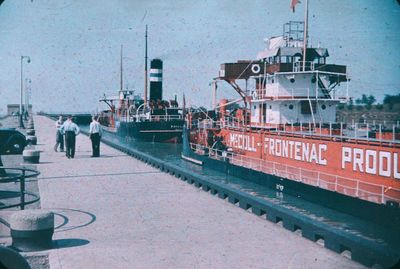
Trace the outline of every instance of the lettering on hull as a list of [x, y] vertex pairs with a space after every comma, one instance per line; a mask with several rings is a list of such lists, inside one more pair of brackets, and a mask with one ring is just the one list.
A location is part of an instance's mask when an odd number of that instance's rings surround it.
[[288, 140], [279, 139], [275, 139], [266, 137], [264, 141], [264, 152], [272, 156], [287, 158], [305, 162], [313, 163], [327, 166], [327, 161], [324, 156], [327, 149], [327, 145], [323, 144], [319, 144]]
[[360, 174], [385, 177], [395, 179], [400, 179], [400, 172], [399, 157], [400, 153], [392, 150], [381, 150], [377, 147], [368, 147], [340, 145], [333, 145], [328, 142], [319, 141], [315, 142], [308, 140], [294, 140], [271, 137], [264, 137], [264, 140], [258, 140], [257, 136], [238, 133], [230, 133], [229, 136], [228, 146], [237, 149], [243, 150], [249, 152], [257, 152], [257, 147], [263, 150], [265, 160], [269, 160], [268, 156], [275, 157], [312, 164], [316, 164], [337, 171], [341, 170], [346, 177], [352, 177], [356, 174]]
[[230, 133], [230, 135], [229, 146], [235, 148], [244, 150], [252, 152], [256, 152], [256, 150], [255, 145], [256, 145], [254, 137], [247, 135], [234, 133]]
[[342, 169], [351, 169], [356, 172], [359, 172], [387, 177], [393, 177], [400, 180], [398, 153], [394, 152], [372, 150], [370, 149], [365, 149], [346, 147], [342, 147]]

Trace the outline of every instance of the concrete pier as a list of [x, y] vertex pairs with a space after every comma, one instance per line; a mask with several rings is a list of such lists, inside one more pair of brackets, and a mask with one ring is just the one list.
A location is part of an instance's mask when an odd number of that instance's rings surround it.
[[264, 219], [220, 199], [107, 146], [101, 144], [101, 158], [90, 158], [91, 146], [89, 138], [82, 134], [77, 137], [77, 147], [74, 159], [67, 159], [63, 152], [54, 152], [55, 134], [54, 122], [45, 117], [37, 116], [34, 120], [39, 144], [35, 147], [42, 151], [40, 161], [37, 167], [41, 173], [38, 181], [42, 208], [55, 213], [55, 232], [53, 237], [55, 248], [49, 251], [50, 269], [85, 268], [363, 268], [365, 267]]

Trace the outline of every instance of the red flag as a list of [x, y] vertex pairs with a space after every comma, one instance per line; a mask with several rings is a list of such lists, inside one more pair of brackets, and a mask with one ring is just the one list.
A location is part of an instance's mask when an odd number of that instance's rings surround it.
[[291, 6], [290, 7], [293, 11], [294, 13], [295, 11], [295, 7], [298, 3], [302, 3], [298, 0], [291, 0]]

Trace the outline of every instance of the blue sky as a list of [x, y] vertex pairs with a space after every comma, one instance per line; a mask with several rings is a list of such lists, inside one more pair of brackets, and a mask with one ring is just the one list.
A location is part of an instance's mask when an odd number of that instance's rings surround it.
[[[143, 82], [144, 27], [149, 24], [149, 59], [158, 57], [164, 60], [164, 95], [166, 99], [185, 93], [190, 103], [200, 106], [210, 106], [212, 93], [209, 83], [217, 74], [221, 63], [245, 59], [254, 59], [258, 52], [264, 48], [263, 38], [282, 34], [282, 24], [290, 20], [303, 20], [304, 2], [298, 5], [295, 14], [290, 11], [290, 0], [265, 0], [243, 1], [236, 0], [202, 1], [87, 0], [20, 0], [16, 1], [6, 0], [0, 8], [0, 61], [1, 65], [0, 82], [0, 114], [4, 114], [7, 103], [18, 103], [20, 94], [20, 55], [30, 55], [31, 64], [24, 63], [24, 77], [31, 78], [32, 100], [35, 110], [93, 112], [99, 107], [98, 98], [105, 93], [114, 95], [119, 87], [119, 63], [120, 45], [124, 44], [124, 83], [142, 94]], [[311, 42], [328, 48], [331, 56], [328, 62], [347, 65], [351, 77], [350, 92], [357, 99], [362, 93], [373, 94], [381, 101], [384, 95], [400, 93], [400, 33], [400, 7], [395, 0], [340, 0], [334, 1], [310, 0], [310, 30]], [[219, 97], [236, 98], [235, 92], [228, 86], [220, 86]]]

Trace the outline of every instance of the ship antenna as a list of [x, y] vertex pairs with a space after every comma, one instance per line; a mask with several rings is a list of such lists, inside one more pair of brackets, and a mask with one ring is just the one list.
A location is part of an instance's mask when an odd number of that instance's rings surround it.
[[120, 58], [120, 91], [124, 90], [123, 89], [123, 45], [121, 45]]
[[306, 55], [307, 42], [308, 28], [308, 0], [306, 0], [305, 7], [305, 22], [304, 29], [303, 46], [303, 72], [305, 71]]
[[147, 47], [147, 36], [148, 38], [147, 31], [147, 25], [146, 23], [145, 38], [145, 73], [144, 80], [145, 78], [144, 85], [144, 108], [147, 108], [147, 95], [148, 81], [147, 76], [148, 78], [148, 64]]

